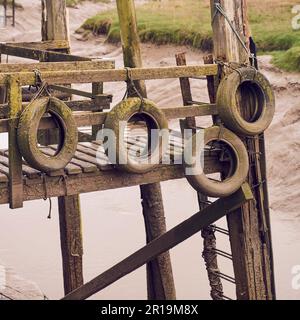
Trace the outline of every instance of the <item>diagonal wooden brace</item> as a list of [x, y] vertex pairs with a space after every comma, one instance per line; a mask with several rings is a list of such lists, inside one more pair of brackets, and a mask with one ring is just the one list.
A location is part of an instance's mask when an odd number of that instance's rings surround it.
[[164, 234], [111, 268], [76, 290], [64, 297], [62, 300], [79, 300], [86, 299], [125, 276], [139, 268], [159, 255], [171, 249], [177, 245], [183, 242], [204, 228], [212, 224], [229, 213], [235, 210], [245, 203], [253, 199], [253, 194], [248, 184], [244, 184], [236, 193], [226, 198], [220, 199], [201, 211]]

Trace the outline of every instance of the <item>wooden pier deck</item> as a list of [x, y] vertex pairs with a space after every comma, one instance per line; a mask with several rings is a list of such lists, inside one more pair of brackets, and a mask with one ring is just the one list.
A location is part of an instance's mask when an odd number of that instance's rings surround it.
[[[116, 169], [114, 165], [110, 163], [108, 158], [105, 153], [100, 141], [86, 142], [82, 142], [78, 143], [76, 152], [72, 160], [64, 170], [54, 171], [47, 174], [41, 172], [33, 168], [24, 161], [22, 165], [23, 180], [24, 200], [25, 201], [85, 193], [133, 186], [170, 180], [180, 179], [185, 177], [183, 167], [180, 163], [182, 159], [183, 142], [177, 137], [172, 137], [169, 148], [162, 161], [162, 164], [150, 172], [142, 175], [138, 174], [131, 174]], [[0, 204], [4, 204], [9, 203], [9, 153], [6, 148], [0, 151]], [[210, 151], [208, 150], [205, 155], [204, 171], [209, 174], [220, 172], [226, 168], [225, 164], [219, 160], [221, 156], [220, 151], [216, 150]], [[41, 147], [43, 153], [50, 156], [55, 154], [56, 145], [52, 145], [47, 147]], [[133, 143], [139, 147], [144, 145], [146, 140], [140, 137], [140, 141], [128, 140], [128, 148], [132, 149]], [[168, 160], [171, 164], [165, 164]]]

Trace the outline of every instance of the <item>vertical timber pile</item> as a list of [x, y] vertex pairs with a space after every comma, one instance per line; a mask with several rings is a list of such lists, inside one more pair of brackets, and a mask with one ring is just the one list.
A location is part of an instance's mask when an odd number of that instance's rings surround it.
[[[208, 276], [209, 281], [211, 289], [211, 296], [213, 300], [223, 300], [223, 288], [221, 280], [217, 273], [219, 270], [218, 264], [217, 255], [214, 250], [216, 247], [216, 239], [214, 231], [210, 226], [201, 230], [201, 234], [203, 239], [203, 257], [206, 265]], [[190, 82], [189, 78], [180, 78], [180, 85], [182, 94], [182, 98], [184, 106], [188, 106], [193, 104], [193, 99]], [[183, 122], [181, 126], [183, 130], [184, 128], [191, 129], [195, 132], [196, 128], [196, 117], [187, 117]], [[209, 206], [209, 201], [208, 197], [204, 195], [197, 191], [198, 202], [200, 211], [204, 209]], [[187, 65], [185, 53], [180, 53], [175, 55], [177, 66], [183, 66]], [[215, 103], [214, 99], [211, 97], [212, 93], [210, 89], [209, 92], [211, 99], [210, 103]], [[207, 63], [214, 63], [211, 61]], [[209, 85], [209, 78], [208, 83]]]
[[[137, 25], [135, 8], [134, 4], [134, 0], [117, 0], [117, 7], [119, 16], [121, 35], [124, 57], [124, 66], [131, 68], [142, 67], [142, 63]], [[166, 232], [166, 226], [161, 188], [160, 183], [140, 186], [147, 243], [160, 236]], [[174, 300], [176, 296], [171, 263], [169, 252], [166, 252], [147, 264], [148, 299], [153, 300]], [[147, 96], [145, 84], [143, 81], [136, 81], [134, 84], [137, 90], [145, 97]], [[129, 89], [129, 95], [136, 95], [137, 94]]]
[[[268, 199], [266, 182], [262, 183], [266, 177], [266, 167], [264, 149], [264, 136], [252, 138], [243, 138], [249, 153], [251, 164], [248, 180], [253, 189], [255, 200], [248, 203], [243, 206], [235, 212], [228, 215], [228, 222], [237, 290], [237, 298], [241, 300], [270, 300], [275, 299], [275, 290], [270, 223]], [[229, 24], [230, 21], [246, 46], [249, 47], [250, 30], [247, 18], [247, 4], [246, 0], [211, 0], [212, 23], [213, 29], [214, 51], [215, 58], [220, 61], [243, 64], [249, 65], [250, 54], [245, 49]], [[247, 101], [243, 101], [244, 106], [242, 112], [245, 114], [251, 112], [251, 107]], [[216, 4], [221, 5], [225, 12], [228, 20], [216, 9]], [[225, 73], [231, 71], [224, 69]]]
[[69, 40], [68, 26], [66, 6], [66, 0], [57, 0], [53, 1], [49, 0], [42, 0], [42, 41], [61, 40]]
[[[71, 195], [73, 196], [58, 197], [60, 229], [61, 245], [63, 267], [64, 285], [65, 294], [67, 294], [79, 287], [83, 285], [83, 272], [82, 261], [83, 251], [81, 227], [81, 216], [79, 195]], [[42, 22], [42, 40], [68, 40], [68, 25], [65, 0], [42, 0], [43, 13]], [[68, 49], [66, 53], [70, 53]]]

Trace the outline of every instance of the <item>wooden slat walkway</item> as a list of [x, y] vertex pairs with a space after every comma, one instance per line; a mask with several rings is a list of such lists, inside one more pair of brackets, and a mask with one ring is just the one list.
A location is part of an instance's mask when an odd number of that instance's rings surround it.
[[[170, 165], [163, 164], [149, 173], [141, 175], [135, 174], [131, 174], [117, 170], [114, 165], [110, 163], [104, 151], [104, 149], [100, 141], [78, 143], [77, 150], [72, 161], [68, 164], [64, 170], [55, 171], [48, 174], [45, 180], [45, 174], [31, 167], [23, 160], [22, 168], [24, 184], [24, 201], [45, 198], [45, 187], [49, 197], [53, 197], [104, 190], [157, 182], [184, 178], [184, 170], [179, 163], [182, 157], [183, 151], [183, 142], [177, 137], [172, 137], [165, 158], [171, 162]], [[8, 203], [9, 197], [9, 190], [8, 186], [9, 176], [9, 169], [8, 150], [0, 150], [0, 204]], [[220, 172], [224, 167], [224, 163], [220, 162], [220, 152], [216, 151], [206, 153], [204, 171], [207, 173], [213, 173]], [[145, 146], [147, 142], [147, 138], [143, 134], [128, 138], [128, 148], [133, 154]], [[56, 150], [56, 146], [43, 147], [41, 149], [47, 156], [53, 156]]]

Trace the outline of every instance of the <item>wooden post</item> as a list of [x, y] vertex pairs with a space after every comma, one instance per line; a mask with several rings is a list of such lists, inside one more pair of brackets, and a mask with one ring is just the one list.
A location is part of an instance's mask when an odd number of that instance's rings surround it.
[[63, 269], [64, 285], [65, 295], [73, 291], [83, 285], [82, 266], [83, 247], [82, 246], [81, 218], [80, 213], [80, 203], [79, 196], [67, 196], [58, 198], [59, 210], [60, 231], [62, 255]]
[[[275, 293], [274, 274], [272, 256], [271, 233], [269, 214], [269, 207], [267, 199], [267, 188], [262, 183], [262, 178], [266, 177], [266, 173], [265, 156], [261, 157], [258, 155], [264, 151], [259, 144], [259, 137], [252, 139], [243, 139], [248, 149], [251, 165], [248, 182], [252, 187], [256, 199], [244, 205], [237, 212], [228, 214], [228, 222], [237, 290], [237, 298], [241, 300], [268, 300], [275, 299]], [[249, 64], [249, 54], [243, 46], [237, 36], [233, 31], [229, 23], [223, 15], [216, 10], [216, 4], [221, 5], [228, 19], [232, 24], [247, 48], [249, 47], [250, 31], [247, 15], [247, 0], [211, 0], [211, 4], [214, 47], [214, 54], [216, 59], [226, 62], [242, 63]], [[247, 101], [243, 101], [244, 105], [243, 113], [251, 113], [251, 108]]]
[[66, 0], [42, 0], [42, 41], [51, 40], [69, 40], [68, 28], [68, 24], [66, 6]]
[[[94, 95], [103, 94], [104, 92], [104, 84], [100, 82], [98, 83], [92, 83], [92, 94]], [[98, 132], [104, 127], [101, 125], [95, 125], [93, 126], [92, 127], [92, 139], [95, 140], [96, 140]], [[97, 109], [97, 111], [95, 112], [103, 111], [103, 109]]]
[[[119, 16], [121, 35], [124, 57], [124, 65], [131, 68], [142, 67], [142, 62], [140, 50], [140, 43], [137, 28], [136, 14], [133, 0], [117, 0], [117, 7]], [[173, 277], [171, 262], [169, 252], [166, 252], [147, 264], [148, 299], [153, 300], [171, 300], [176, 299], [175, 287]], [[141, 186], [141, 194], [146, 233], [146, 239], [148, 243], [160, 236], [166, 232], [166, 226], [161, 188], [159, 183]], [[145, 98], [147, 95], [145, 84], [143, 81], [135, 81], [135, 87]], [[134, 92], [129, 92], [130, 97], [137, 94]]]
[[21, 88], [20, 84], [16, 78], [12, 76], [10, 76], [7, 83], [8, 87], [9, 114], [10, 121], [9, 122], [9, 184], [10, 206], [11, 209], [21, 208], [23, 205], [23, 185], [22, 162], [22, 157], [19, 150], [17, 142], [17, 134], [18, 118], [22, 111], [22, 95]]
[[[203, 239], [203, 255], [206, 265], [208, 276], [209, 281], [211, 289], [211, 296], [213, 300], [223, 300], [222, 296], [223, 294], [223, 288], [221, 280], [216, 271], [219, 270], [218, 265], [217, 255], [212, 249], [212, 248], [216, 249], [216, 240], [213, 229], [211, 227], [207, 227], [200, 231]], [[184, 106], [192, 105], [193, 98], [189, 78], [180, 78], [180, 83], [182, 95], [182, 98]], [[200, 211], [206, 208], [209, 204], [208, 197], [198, 192], [197, 193], [198, 202]], [[185, 122], [182, 126], [182, 128], [186, 128], [193, 129], [193, 131], [196, 131], [196, 117], [190, 117], [185, 119]], [[175, 55], [177, 66], [183, 66], [187, 65], [185, 53], [180, 53]], [[211, 104], [216, 102], [211, 99]], [[211, 90], [208, 91], [211, 97]], [[214, 272], [211, 271], [213, 268]]]
[[[81, 229], [81, 216], [79, 195], [73, 195], [75, 196], [58, 197], [60, 224], [60, 230], [62, 257], [65, 295], [83, 285], [83, 268], [82, 263], [83, 249]], [[43, 8], [42, 13], [42, 40], [69, 40], [68, 33], [66, 9], [66, 0], [58, 0], [54, 1], [50, 0], [42, 0], [42, 4]], [[67, 49], [65, 53], [70, 53]]]

